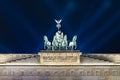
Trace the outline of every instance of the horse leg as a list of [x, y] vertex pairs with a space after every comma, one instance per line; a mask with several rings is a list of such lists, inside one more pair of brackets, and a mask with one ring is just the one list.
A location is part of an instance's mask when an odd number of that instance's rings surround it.
[[45, 46], [44, 44], [44, 48], [45, 50]]
[[48, 46], [48, 50], [50, 50], [50, 46]]
[[66, 49], [67, 51], [67, 47], [66, 45]]
[[44, 45], [44, 49], [47, 49], [47, 47], [48, 46]]
[[60, 44], [59, 46], [59, 51], [60, 49]]
[[71, 50], [73, 50], [73, 45], [72, 48]]
[[47, 50], [49, 50], [49, 46], [47, 46]]
[[78, 46], [75, 46], [75, 50], [77, 47]]
[[53, 46], [51, 46], [52, 50], [54, 50]]

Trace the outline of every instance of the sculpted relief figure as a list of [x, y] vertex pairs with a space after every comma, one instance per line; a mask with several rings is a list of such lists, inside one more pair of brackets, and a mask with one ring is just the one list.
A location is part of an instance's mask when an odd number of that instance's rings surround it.
[[65, 35], [62, 43], [62, 47], [66, 50], [68, 49], [68, 46], [67, 35]]
[[57, 23], [56, 27], [58, 28], [58, 32], [61, 27], [61, 24], [60, 24], [62, 20], [61, 18], [61, 20], [57, 20], [55, 19], [56, 24]]
[[77, 41], [77, 36], [74, 36], [72, 40], [69, 44], [68, 46], [68, 44], [67, 35], [64, 35], [63, 32], [60, 31], [61, 26], [60, 22], [61, 24], [62, 19], [60, 20], [55, 20], [56, 24], [57, 22], [56, 26], [58, 29], [58, 30], [54, 36], [53, 39], [52, 43], [48, 40], [47, 36], [44, 36], [44, 48], [45, 50], [47, 46], [47, 50], [52, 50], [50, 49], [55, 50], [73, 50], [77, 48], [76, 39]]
[[77, 48], [76, 39], [77, 41], [77, 36], [74, 36], [72, 40], [69, 44], [70, 49], [73, 50]]
[[62, 47], [63, 37], [64, 39], [63, 34], [61, 31], [57, 31], [59, 32], [56, 32], [56, 34], [53, 39], [52, 46], [52, 50], [59, 49]]
[[51, 43], [48, 39], [47, 36], [44, 36], [44, 49], [46, 49], [46, 46], [49, 51], [51, 48]]

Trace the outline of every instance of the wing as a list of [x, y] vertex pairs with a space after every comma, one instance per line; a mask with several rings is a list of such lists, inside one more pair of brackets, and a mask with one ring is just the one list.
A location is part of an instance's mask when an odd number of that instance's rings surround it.
[[57, 24], [61, 23], [62, 19], [58, 20], [55, 19], [55, 21]]
[[58, 23], [58, 22], [55, 18], [55, 22]]
[[57, 22], [61, 23], [62, 19], [61, 19]]

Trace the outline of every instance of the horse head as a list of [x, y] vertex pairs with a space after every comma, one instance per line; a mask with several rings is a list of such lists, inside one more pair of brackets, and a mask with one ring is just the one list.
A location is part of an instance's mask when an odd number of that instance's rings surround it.
[[48, 40], [47, 36], [44, 36], [44, 40], [47, 41], [48, 41]]
[[75, 35], [72, 40], [74, 43], [77, 39], [77, 36]]
[[65, 35], [64, 38], [64, 40], [67, 40], [67, 35]]

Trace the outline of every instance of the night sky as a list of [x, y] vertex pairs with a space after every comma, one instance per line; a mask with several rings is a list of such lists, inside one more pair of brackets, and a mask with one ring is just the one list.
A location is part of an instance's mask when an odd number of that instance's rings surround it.
[[72, 38], [74, 35], [78, 35], [77, 44], [78, 45], [77, 49], [84, 53], [120, 53], [120, 0], [0, 0], [0, 53], [36, 53], [43, 49], [43, 35], [47, 35], [50, 41], [52, 41], [53, 36], [57, 30], [56, 25], [56, 24], [53, 19], [62, 19], [62, 25], [61, 29], [64, 33], [68, 35], [68, 39], [70, 42]]

